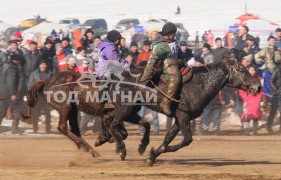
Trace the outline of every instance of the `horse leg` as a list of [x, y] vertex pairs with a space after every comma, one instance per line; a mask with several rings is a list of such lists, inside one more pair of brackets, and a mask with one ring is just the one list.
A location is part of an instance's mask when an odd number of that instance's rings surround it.
[[109, 142], [112, 137], [112, 136], [109, 130], [109, 126], [113, 120], [114, 115], [114, 111], [112, 111], [103, 116], [102, 125], [102, 130], [99, 135], [98, 138], [95, 143], [95, 147], [99, 146], [107, 142]]
[[137, 114], [136, 114], [131, 117], [133, 118], [129, 118], [129, 120], [127, 122], [144, 126], [145, 130], [143, 137], [141, 141], [141, 144], [139, 146], [138, 151], [140, 155], [144, 155], [143, 154], [145, 151], [150, 141], [150, 123], [147, 122], [141, 117]]
[[109, 125], [108, 125], [110, 121], [111, 123], [112, 119], [107, 119], [105, 123], [103, 120], [102, 125], [102, 130], [99, 135], [98, 138], [95, 143], [95, 147], [100, 146], [105, 143], [109, 141], [112, 137], [109, 130]]
[[[191, 126], [189, 121], [183, 120], [184, 121], [180, 122], [180, 129], [182, 130], [183, 136], [184, 136], [183, 141], [178, 144], [172, 146], [168, 146], [168, 144], [165, 145], [163, 149], [159, 150], [160, 151], [153, 152], [153, 149], [151, 153], [151, 154], [154, 159], [155, 160], [160, 154], [168, 152], [174, 152], [182, 148], [183, 147], [187, 146], [191, 143], [193, 139], [192, 140], [192, 135]], [[149, 161], [148, 160], [148, 165], [153, 165], [154, 161]], [[156, 154], [153, 157], [153, 155], [155, 152]], [[151, 160], [151, 158], [149, 159]]]
[[[114, 119], [112, 123], [110, 124], [109, 129], [111, 134], [114, 138], [116, 143], [116, 151], [119, 152], [121, 159], [122, 160], [124, 160], [126, 156], [126, 152], [125, 143], [123, 141], [124, 137], [122, 135], [119, 131], [120, 126], [122, 126], [124, 125], [120, 124], [120, 121]], [[126, 129], [123, 127], [122, 127], [122, 129]]]
[[[60, 117], [59, 123], [58, 130], [65, 135], [71, 140], [75, 143], [78, 148], [78, 149], [82, 149], [86, 152], [88, 152], [90, 151], [93, 157], [98, 157], [99, 155], [99, 153], [94, 150], [81, 136], [80, 133], [77, 120], [77, 115], [76, 117], [74, 115], [78, 113], [71, 107], [69, 111], [69, 108], [64, 108], [66, 109], [61, 110]], [[68, 129], [67, 122], [69, 116], [70, 121], [69, 123], [71, 127], [71, 131]]]
[[150, 157], [151, 158], [147, 159], [147, 166], [153, 166], [154, 163], [156, 158], [162, 153], [165, 151], [165, 147], [167, 147], [173, 140], [177, 135], [179, 133], [180, 129], [179, 125], [175, 122], [170, 129], [166, 135], [164, 140], [162, 144], [155, 150], [153, 147], [151, 150]]

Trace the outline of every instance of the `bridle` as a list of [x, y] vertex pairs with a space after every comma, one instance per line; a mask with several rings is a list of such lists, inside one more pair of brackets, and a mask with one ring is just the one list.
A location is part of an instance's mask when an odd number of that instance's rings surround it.
[[[237, 59], [234, 65], [228, 65], [231, 67], [229, 69], [236, 74], [236, 75], [245, 87], [247, 88], [248, 86], [241, 77], [241, 76], [237, 70], [238, 69], [236, 69], [238, 65], [238, 62]], [[231, 77], [234, 76], [230, 74], [228, 79], [229, 83], [231, 81]], [[226, 86], [233, 87], [229, 85], [228, 85]]]

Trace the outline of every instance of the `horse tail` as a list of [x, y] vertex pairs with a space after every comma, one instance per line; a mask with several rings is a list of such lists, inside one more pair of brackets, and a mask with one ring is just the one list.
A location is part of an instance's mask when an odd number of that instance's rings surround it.
[[45, 80], [39, 80], [32, 84], [32, 86], [28, 92], [27, 99], [27, 113], [25, 116], [22, 112], [22, 116], [25, 120], [25, 118], [30, 118], [31, 114], [31, 107], [34, 107], [36, 104], [37, 100], [39, 100], [39, 98], [43, 97], [43, 90], [45, 86]]

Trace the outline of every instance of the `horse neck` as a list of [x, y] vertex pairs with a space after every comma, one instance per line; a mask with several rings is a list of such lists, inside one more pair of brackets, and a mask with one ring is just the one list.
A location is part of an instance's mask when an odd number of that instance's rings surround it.
[[200, 93], [200, 98], [204, 99], [209, 102], [210, 101], [216, 96], [225, 85], [225, 83], [227, 79], [227, 72], [222, 67], [222, 65], [219, 65], [215, 66], [206, 66], [207, 71], [206, 71], [202, 73], [194, 74], [195, 78], [198, 79], [196, 78], [203, 80], [199, 83], [201, 84], [202, 82], [203, 87], [203, 91], [201, 95]]

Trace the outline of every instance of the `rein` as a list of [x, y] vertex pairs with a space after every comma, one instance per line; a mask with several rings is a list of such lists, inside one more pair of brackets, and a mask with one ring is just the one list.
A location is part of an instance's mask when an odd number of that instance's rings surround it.
[[150, 81], [152, 84], [156, 89], [157, 90], [164, 96], [170, 100], [178, 103], [182, 102], [182, 100], [178, 100], [170, 97], [163, 92], [158, 86], [153, 83], [154, 82], [150, 80]]

